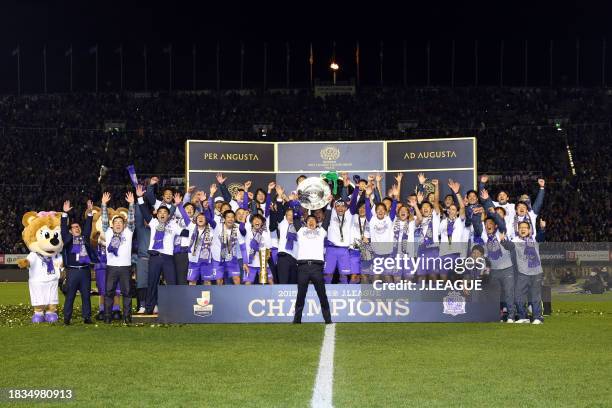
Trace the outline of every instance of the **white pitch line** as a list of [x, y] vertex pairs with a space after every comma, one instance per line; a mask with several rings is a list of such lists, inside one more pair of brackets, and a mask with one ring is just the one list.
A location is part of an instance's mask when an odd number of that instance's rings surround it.
[[333, 381], [335, 341], [335, 324], [326, 325], [320, 356], [320, 359], [311, 402], [311, 407], [316, 408], [332, 408], [333, 385]]

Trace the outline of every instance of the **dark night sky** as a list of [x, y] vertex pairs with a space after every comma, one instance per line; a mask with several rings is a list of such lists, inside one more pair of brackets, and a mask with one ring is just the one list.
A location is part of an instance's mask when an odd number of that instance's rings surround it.
[[[0, 5], [0, 93], [16, 92], [16, 59], [10, 52], [20, 44], [22, 87], [23, 93], [39, 93], [43, 90], [42, 48], [47, 45], [47, 79], [49, 92], [67, 92], [69, 84], [69, 59], [63, 54], [73, 43], [74, 86], [77, 91], [94, 90], [95, 60], [88, 50], [95, 44], [99, 45], [99, 88], [104, 91], [119, 89], [119, 56], [113, 51], [122, 43], [124, 50], [124, 81], [127, 90], [142, 90], [144, 66], [142, 53], [145, 43], [148, 49], [148, 77], [150, 89], [168, 89], [168, 55], [161, 51], [169, 42], [173, 44], [174, 89], [190, 89], [192, 85], [192, 45], [196, 44], [197, 88], [214, 88], [216, 84], [216, 44], [220, 43], [221, 88], [238, 88], [240, 83], [240, 42], [244, 41], [245, 87], [262, 87], [264, 41], [268, 43], [267, 77], [268, 87], [283, 87], [286, 82], [286, 46], [290, 47], [290, 87], [308, 86], [308, 44], [313, 41], [315, 77], [330, 80], [328, 67], [332, 54], [332, 43], [336, 41], [336, 57], [341, 66], [340, 80], [355, 78], [355, 41], [360, 43], [360, 78], [363, 85], [377, 85], [380, 80], [380, 44], [383, 40], [383, 76], [385, 85], [402, 85], [404, 76], [404, 40], [406, 44], [406, 77], [408, 85], [425, 85], [427, 75], [426, 43], [430, 41], [431, 85], [449, 85], [451, 74], [451, 40], [455, 39], [455, 85], [473, 85], [475, 77], [474, 39], [478, 40], [478, 72], [480, 85], [498, 85], [500, 75], [500, 42], [504, 40], [504, 85], [523, 85], [525, 78], [525, 39], [528, 39], [528, 85], [548, 85], [550, 68], [549, 45], [553, 38], [553, 81], [555, 85], [576, 83], [576, 39], [580, 38], [579, 81], [586, 86], [600, 85], [602, 77], [602, 42], [609, 32], [612, 6], [590, 6], [585, 2], [512, 2], [462, 3], [417, 2], [293, 2], [273, 3], [261, 1], [239, 2], [166, 2], [162, 4], [138, 1], [3, 1]], [[605, 75], [612, 78], [611, 61], [607, 55]]]

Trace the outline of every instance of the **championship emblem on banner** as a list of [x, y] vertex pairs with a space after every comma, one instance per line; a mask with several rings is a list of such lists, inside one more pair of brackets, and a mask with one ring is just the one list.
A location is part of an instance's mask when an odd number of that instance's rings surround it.
[[333, 146], [327, 146], [320, 150], [320, 155], [323, 160], [330, 161], [337, 160], [340, 156], [340, 151], [337, 147]]
[[193, 305], [194, 311], [194, 315], [201, 317], [207, 317], [212, 315], [213, 310], [213, 306], [210, 302], [210, 291], [201, 291], [201, 297], [196, 299], [197, 304]]
[[465, 297], [460, 294], [461, 293], [454, 291], [450, 291], [448, 295], [443, 298], [443, 313], [455, 316], [466, 313], [465, 306], [466, 306]]

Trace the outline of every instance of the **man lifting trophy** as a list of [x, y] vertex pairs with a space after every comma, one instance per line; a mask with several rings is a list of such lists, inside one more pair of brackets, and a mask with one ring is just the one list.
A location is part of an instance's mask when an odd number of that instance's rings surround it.
[[[309, 283], [313, 283], [318, 296], [323, 316], [326, 324], [332, 323], [330, 309], [325, 287], [325, 283], [323, 275], [324, 257], [324, 244], [330, 220], [331, 210], [327, 207], [324, 220], [321, 226], [317, 226], [317, 219], [311, 214], [307, 216], [305, 225], [295, 216], [293, 220], [293, 224], [297, 233], [298, 250], [297, 254], [298, 274], [298, 290], [293, 323], [300, 324]], [[330, 187], [323, 178], [311, 177], [302, 181], [298, 186], [297, 191], [298, 199], [303, 207], [312, 211], [325, 207], [333, 200]]]

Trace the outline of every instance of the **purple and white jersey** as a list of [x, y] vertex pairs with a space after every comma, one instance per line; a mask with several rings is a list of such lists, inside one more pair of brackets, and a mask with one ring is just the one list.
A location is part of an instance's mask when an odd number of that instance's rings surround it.
[[213, 231], [213, 237], [211, 245], [212, 260], [219, 262], [223, 260], [228, 261], [237, 257], [240, 252], [240, 244], [244, 244], [244, 240], [238, 229], [238, 224], [235, 223], [231, 229], [226, 229], [223, 223], [218, 223]]

